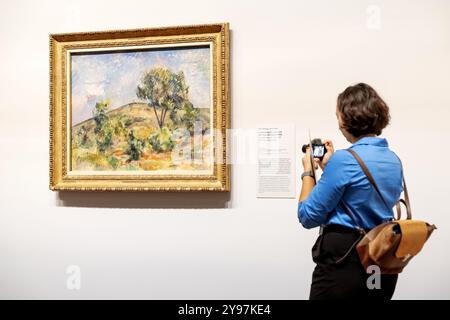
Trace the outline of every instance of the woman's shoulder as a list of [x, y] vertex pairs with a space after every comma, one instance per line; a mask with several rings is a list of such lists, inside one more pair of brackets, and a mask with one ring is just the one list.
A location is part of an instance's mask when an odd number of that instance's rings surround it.
[[355, 161], [351, 161], [354, 159], [352, 155], [346, 150], [348, 149], [339, 149], [341, 150], [336, 150], [330, 158], [329, 162], [332, 162], [336, 164], [349, 164], [354, 162]]
[[[396, 166], [400, 166], [400, 161], [396, 154], [391, 150], [387, 148], [365, 148], [361, 147], [359, 148], [350, 148], [363, 160], [366, 165], [377, 163], [381, 163], [385, 164], [389, 163]], [[331, 164], [331, 167], [348, 167], [348, 170], [354, 166], [360, 166], [355, 158], [349, 151], [349, 149], [340, 149], [335, 151], [329, 159], [328, 164]]]
[[332, 171], [336, 174], [340, 175], [341, 174], [345, 174], [343, 173], [349, 171], [353, 172], [355, 167], [356, 161], [353, 157], [345, 148], [341, 150], [336, 150], [332, 155], [328, 161], [326, 165], [325, 170], [329, 172]]

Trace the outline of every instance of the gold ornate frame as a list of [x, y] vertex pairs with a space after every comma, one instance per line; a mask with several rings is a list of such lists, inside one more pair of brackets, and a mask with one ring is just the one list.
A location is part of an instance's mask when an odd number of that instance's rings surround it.
[[[229, 70], [230, 59], [229, 34], [229, 27], [228, 23], [219, 24], [184, 26], [146, 29], [123, 30], [61, 34], [50, 34], [50, 155], [50, 190], [101, 191], [230, 191], [230, 165], [228, 159], [228, 139], [227, 132], [230, 127]], [[67, 169], [67, 151], [70, 146], [67, 137], [67, 94], [68, 50], [85, 49], [97, 49], [140, 46], [160, 44], [164, 45], [189, 43], [208, 42], [212, 43], [213, 69], [213, 127], [213, 142], [214, 166], [212, 175], [165, 176], [133, 175], [82, 175], [70, 176]]]

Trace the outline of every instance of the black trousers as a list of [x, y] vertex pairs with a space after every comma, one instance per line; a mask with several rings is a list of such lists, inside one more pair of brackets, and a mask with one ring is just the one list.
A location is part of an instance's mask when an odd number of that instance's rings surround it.
[[332, 225], [324, 228], [324, 230], [317, 240], [312, 249], [313, 259], [316, 264], [312, 277], [312, 281], [310, 295], [310, 300], [345, 300], [349, 299], [380, 300], [391, 300], [396, 286], [398, 275], [380, 275], [380, 284], [379, 289], [369, 289], [367, 282], [369, 276], [374, 275], [371, 273], [368, 274], [360, 262], [359, 257], [355, 249], [353, 249], [347, 258], [341, 264], [336, 264], [337, 260], [345, 255], [354, 242], [358, 239], [359, 233], [351, 229], [336, 225]]

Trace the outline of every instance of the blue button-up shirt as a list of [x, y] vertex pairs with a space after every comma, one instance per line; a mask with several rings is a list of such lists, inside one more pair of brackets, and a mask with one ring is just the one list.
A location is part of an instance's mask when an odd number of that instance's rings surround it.
[[[307, 199], [298, 204], [298, 217], [301, 224], [306, 228], [313, 228], [321, 225], [336, 224], [354, 228], [358, 226], [366, 229], [370, 229], [381, 223], [388, 221], [393, 217], [392, 209], [399, 197], [403, 189], [401, 164], [397, 157], [389, 148], [386, 139], [375, 137], [363, 137], [350, 147], [360, 156], [368, 168], [379, 188], [388, 206], [387, 207], [367, 178], [355, 158], [348, 152], [344, 150], [337, 150], [330, 158], [320, 179], [309, 195]], [[342, 199], [356, 218], [356, 223], [346, 214], [341, 205]]]

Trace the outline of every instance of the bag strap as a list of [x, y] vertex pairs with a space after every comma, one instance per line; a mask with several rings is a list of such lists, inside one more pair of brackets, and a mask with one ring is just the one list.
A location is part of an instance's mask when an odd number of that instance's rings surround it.
[[405, 178], [404, 176], [404, 172], [402, 162], [400, 158], [394, 153], [398, 159], [399, 160], [402, 172], [403, 187], [404, 199], [400, 199], [396, 204], [396, 205], [398, 220], [400, 220], [401, 214], [400, 202], [404, 204], [406, 208], [407, 212], [407, 218], [408, 220], [412, 219], [412, 213], [411, 208], [408, 191]]
[[358, 154], [353, 150], [349, 149], [347, 149], [345, 150], [352, 154], [352, 156], [356, 159], [369, 181], [373, 186], [385, 205], [389, 210], [392, 210], [392, 208], [389, 208], [376, 183], [373, 177], [365, 164]]
[[[359, 237], [355, 240], [351, 246], [343, 256], [335, 261], [336, 264], [340, 264], [346, 260], [348, 256], [352, 253], [352, 251], [363, 238], [365, 236], [365, 232], [364, 231], [362, 232], [360, 231]], [[362, 228], [361, 230], [363, 230]]]
[[365, 234], [366, 232], [364, 228], [360, 227], [355, 216], [351, 211], [346, 205], [342, 199], [341, 199], [340, 203], [342, 204], [342, 207], [347, 215], [350, 217], [355, 224], [356, 225], [356, 229], [358, 230], [360, 234]]
[[[404, 204], [407, 210], [407, 218], [409, 221], [412, 217], [410, 204], [408, 192], [404, 176], [402, 163], [399, 157], [396, 155], [400, 163], [402, 175], [403, 184], [403, 188], [405, 199], [401, 199], [397, 201], [396, 205], [397, 215], [397, 220], [400, 220], [401, 214], [400, 202]], [[384, 203], [387, 208], [391, 210], [387, 204], [378, 187], [373, 177], [365, 164], [358, 154], [354, 150], [346, 149], [357, 161], [360, 166], [365, 174], [369, 181], [373, 186]]]

